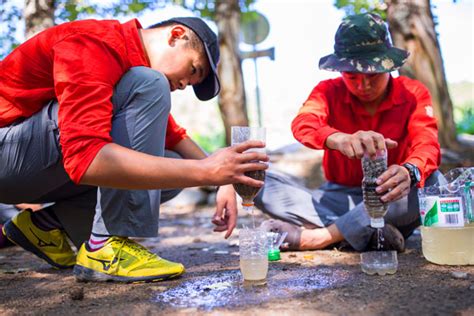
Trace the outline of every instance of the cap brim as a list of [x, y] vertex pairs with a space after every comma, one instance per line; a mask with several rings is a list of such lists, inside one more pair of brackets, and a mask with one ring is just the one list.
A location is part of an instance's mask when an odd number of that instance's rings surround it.
[[350, 58], [340, 57], [335, 54], [328, 55], [321, 58], [319, 62], [319, 68], [330, 71], [347, 72], [374, 73], [382, 73], [394, 71], [402, 67], [409, 55], [407, 51], [394, 47], [390, 47], [384, 53], [377, 53], [372, 57], [363, 56], [363, 58], [357, 57]]
[[202, 101], [206, 101], [211, 99], [217, 95], [220, 91], [220, 83], [218, 78], [216, 65], [213, 63], [212, 56], [209, 51], [208, 47], [203, 43], [210, 66], [210, 70], [208, 76], [201, 82], [199, 84], [193, 85], [194, 92], [198, 99]]

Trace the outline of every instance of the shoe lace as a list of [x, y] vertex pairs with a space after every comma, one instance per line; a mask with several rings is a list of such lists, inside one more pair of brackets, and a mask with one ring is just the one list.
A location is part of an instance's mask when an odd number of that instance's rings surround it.
[[156, 259], [157, 255], [151, 252], [147, 249], [141, 245], [131, 240], [126, 237], [117, 237], [120, 241], [120, 245], [118, 249], [115, 253], [113, 257], [111, 262], [116, 262], [114, 265], [114, 272], [117, 272], [121, 258], [123, 247], [127, 244], [127, 251], [138, 257], [149, 260], [152, 259]]
[[153, 253], [148, 250], [148, 249], [132, 240], [128, 239], [128, 246], [130, 251], [135, 255], [149, 259], [154, 259], [157, 257], [156, 254]]
[[119, 237], [118, 237], [120, 241], [120, 245], [117, 252], [114, 253], [114, 255], [111, 260], [111, 266], [113, 263], [114, 267], [113, 269], [114, 273], [117, 272], [120, 265], [120, 261], [123, 247], [126, 242], [127, 242], [127, 238]]

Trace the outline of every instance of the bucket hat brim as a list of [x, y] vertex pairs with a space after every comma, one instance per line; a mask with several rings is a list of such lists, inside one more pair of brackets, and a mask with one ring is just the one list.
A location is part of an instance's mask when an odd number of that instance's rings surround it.
[[335, 54], [332, 54], [322, 57], [319, 62], [319, 68], [325, 70], [331, 71], [346, 72], [369, 73], [385, 73], [394, 71], [402, 67], [409, 55], [407, 51], [393, 47], [388, 47], [385, 52], [375, 52], [372, 56], [364, 55], [364, 57], [340, 57]]

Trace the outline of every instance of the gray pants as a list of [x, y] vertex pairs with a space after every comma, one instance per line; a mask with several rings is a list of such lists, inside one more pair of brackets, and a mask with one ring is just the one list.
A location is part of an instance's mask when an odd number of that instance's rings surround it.
[[[310, 190], [306, 188], [296, 179], [286, 174], [272, 170], [267, 172], [264, 186], [255, 200], [256, 206], [270, 216], [297, 225], [311, 228], [320, 227], [326, 227], [334, 223], [348, 243], [357, 251], [362, 251], [366, 249], [371, 238], [375, 231], [370, 225], [370, 219], [365, 211], [362, 196], [362, 191], [360, 187], [350, 187], [328, 182], [324, 183], [321, 187], [315, 190]], [[407, 239], [420, 224], [420, 219], [417, 193], [417, 189], [413, 187], [408, 196], [390, 204], [384, 222], [394, 224]], [[434, 185], [442, 175], [438, 170], [427, 179], [425, 186]]]
[[[60, 132], [57, 126], [58, 102], [52, 101], [40, 111], [22, 121], [0, 129], [0, 203], [40, 203], [55, 202], [52, 208], [75, 244], [79, 245], [87, 238], [91, 230], [98, 234], [138, 237], [155, 237], [158, 232], [159, 204], [177, 195], [180, 190], [121, 190], [74, 184], [64, 170], [59, 142]], [[112, 128], [111, 135], [114, 143], [142, 152], [156, 156], [165, 156], [165, 137], [168, 117], [171, 105], [169, 83], [164, 75], [147, 67], [136, 67], [129, 70], [116, 85], [112, 99], [113, 107]], [[168, 156], [177, 157], [175, 153], [168, 152]]]
[[3, 204], [0, 203], [0, 224], [2, 224], [17, 214], [18, 214], [19, 210], [13, 205]]

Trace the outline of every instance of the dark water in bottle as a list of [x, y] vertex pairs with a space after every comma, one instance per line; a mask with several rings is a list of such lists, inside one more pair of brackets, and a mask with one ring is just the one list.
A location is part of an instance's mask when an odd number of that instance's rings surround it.
[[[243, 200], [245, 202], [243, 203], [252, 202], [256, 195], [257, 195], [261, 188], [259, 187], [255, 187], [238, 183], [234, 183], [236, 184], [233, 184], [235, 190]], [[245, 172], [245, 175], [252, 178], [257, 180], [264, 181], [265, 177], [265, 171], [263, 170], [258, 170], [254, 171], [251, 171]]]
[[387, 209], [386, 203], [382, 202], [381, 197], [384, 193], [380, 194], [376, 192], [377, 185], [374, 179], [369, 180], [365, 179], [362, 183], [363, 199], [367, 211], [371, 217], [375, 218], [384, 216]]
[[377, 184], [376, 182], [378, 177], [387, 170], [387, 164], [386, 157], [380, 155], [378, 158], [372, 159], [368, 157], [364, 157], [362, 160], [362, 165], [364, 176], [362, 183], [363, 200], [367, 211], [370, 217], [375, 218], [383, 217], [387, 210], [387, 205], [380, 200], [381, 196], [385, 194], [385, 192], [380, 193], [380, 194], [376, 192]]

